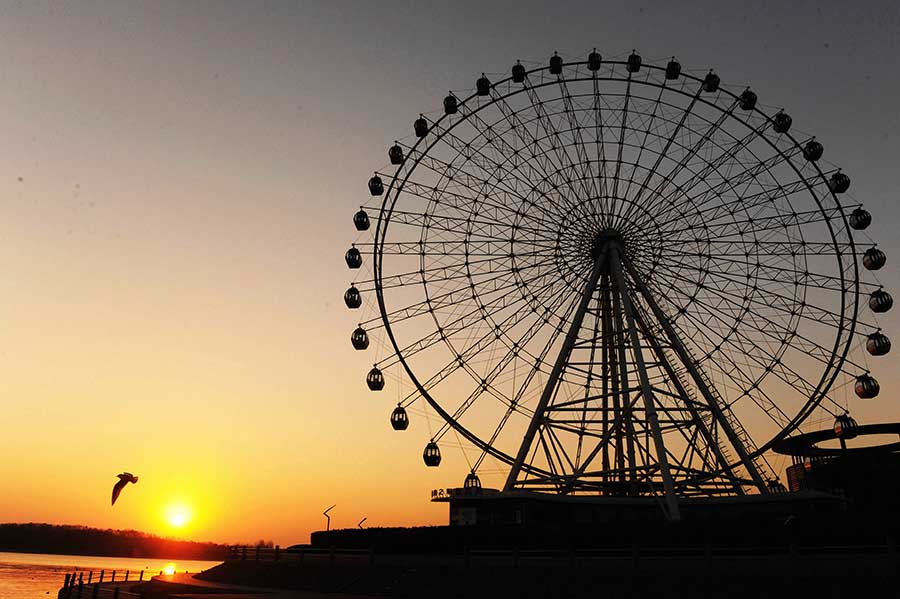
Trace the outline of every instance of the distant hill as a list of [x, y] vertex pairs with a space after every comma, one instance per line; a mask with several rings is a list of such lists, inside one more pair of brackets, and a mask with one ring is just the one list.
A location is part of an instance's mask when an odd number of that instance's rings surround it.
[[0, 523], [0, 551], [37, 553], [109, 556], [114, 557], [137, 557], [170, 559], [223, 560], [227, 551], [225, 545], [168, 539], [132, 530], [106, 530], [79, 526], [32, 523], [19, 524], [11, 523]]

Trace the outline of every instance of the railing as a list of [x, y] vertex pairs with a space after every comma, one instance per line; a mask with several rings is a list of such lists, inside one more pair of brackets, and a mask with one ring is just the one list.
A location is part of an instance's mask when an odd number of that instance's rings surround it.
[[339, 557], [344, 558], [351, 558], [359, 560], [371, 560], [373, 555], [372, 550], [355, 549], [318, 548], [309, 546], [298, 547], [284, 550], [277, 545], [275, 547], [255, 546], [230, 546], [228, 552], [226, 561], [290, 562], [301, 564], [305, 561], [318, 561], [327, 560], [332, 563]]
[[132, 584], [142, 582], [144, 578], [144, 570], [140, 571], [135, 579], [131, 571], [120, 572], [112, 570], [107, 579], [107, 572], [103, 569], [95, 577], [95, 571], [87, 571], [87, 577], [85, 581], [85, 571], [75, 572], [65, 574], [64, 586], [58, 591], [58, 599], [140, 599], [141, 595], [119, 588], [127, 583], [130, 590]]
[[629, 562], [635, 566], [642, 561], [682, 559], [698, 559], [710, 564], [716, 559], [749, 559], [779, 556], [790, 559], [808, 556], [817, 558], [854, 555], [883, 556], [893, 560], [897, 558], [895, 541], [887, 535], [883, 544], [809, 546], [794, 544], [739, 546], [704, 544], [665, 546], [641, 545], [636, 542], [630, 545], [593, 548], [522, 549], [518, 548], [488, 549], [468, 548], [460, 552], [431, 554], [378, 552], [374, 550], [303, 547], [286, 550], [275, 547], [234, 546], [229, 549], [228, 561], [291, 562], [298, 565], [334, 565], [338, 560], [343, 564], [403, 564], [442, 562], [462, 564], [466, 567], [481, 564], [518, 566], [523, 562], [553, 562], [574, 567], [580, 563], [593, 562], [598, 564], [604, 561], [614, 563]]

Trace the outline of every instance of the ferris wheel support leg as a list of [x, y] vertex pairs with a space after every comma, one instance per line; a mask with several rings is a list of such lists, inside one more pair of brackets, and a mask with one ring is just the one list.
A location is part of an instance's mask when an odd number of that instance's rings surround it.
[[[716, 457], [718, 463], [733, 482], [734, 491], [739, 495], [743, 495], [744, 491], [728, 460], [724, 457], [716, 440], [691, 402], [685, 400], [685, 405], [692, 416], [700, 433]], [[687, 400], [688, 394], [658, 340], [651, 332], [642, 318], [638, 315], [637, 320], [643, 334], [667, 375], [679, 394]]]
[[[635, 456], [635, 435], [631, 411], [633, 403], [631, 398], [628, 374], [628, 365], [625, 348], [625, 328], [622, 316], [622, 308], [620, 300], [623, 291], [616, 280], [615, 290], [612, 294], [612, 308], [615, 319], [616, 328], [614, 346], [611, 350], [617, 352], [617, 363], [619, 370], [618, 383], [614, 391], [622, 410], [628, 465], [629, 495], [636, 495], [635, 479], [637, 472], [637, 464]], [[620, 481], [625, 482], [626, 472], [624, 461], [620, 461]], [[622, 455], [621, 428], [619, 432], [617, 452]]]
[[610, 252], [610, 266], [618, 287], [622, 306], [627, 322], [631, 340], [632, 349], [641, 387], [641, 392], [657, 455], [658, 464], [664, 487], [669, 518], [676, 521], [681, 519], [679, 506], [668, 462], [668, 458], [658, 421], [653, 392], [648, 378], [641, 348], [640, 341], [634, 317], [634, 311], [624, 281], [618, 248], [612, 248]]
[[[602, 327], [601, 348], [602, 364], [601, 377], [602, 387], [603, 437], [607, 438], [609, 434], [609, 426], [610, 422], [609, 415], [610, 354], [608, 338], [611, 326], [609, 316], [609, 279], [605, 274], [601, 279], [601, 323]], [[609, 479], [608, 471], [610, 466], [609, 457], [609, 443], [602, 443], [602, 469], [604, 473], [602, 477], [605, 484]]]
[[729, 423], [702, 376], [700, 375], [668, 318], [656, 302], [649, 290], [633, 267], [625, 259], [621, 263], [631, 276], [638, 290], [641, 294], [665, 332], [677, 356], [691, 376], [713, 413], [717, 421], [725, 433], [761, 494], [767, 494], [768, 490], [766, 484], [736, 433]]
[[503, 491], [511, 490], [514, 486], [539, 427], [543, 421], [545, 411], [553, 395], [571, 352], [577, 340], [587, 310], [596, 290], [608, 253], [605, 247], [595, 259], [591, 273], [563, 344], [534, 412], [533, 416], [519, 449], [514, 463], [510, 470]]

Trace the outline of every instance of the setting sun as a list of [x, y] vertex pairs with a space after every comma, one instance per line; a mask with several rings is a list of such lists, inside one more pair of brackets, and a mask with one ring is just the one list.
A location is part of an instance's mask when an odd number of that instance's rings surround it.
[[173, 504], [166, 508], [165, 515], [166, 522], [173, 528], [183, 528], [186, 524], [190, 522], [192, 516], [191, 511], [188, 507], [182, 504]]

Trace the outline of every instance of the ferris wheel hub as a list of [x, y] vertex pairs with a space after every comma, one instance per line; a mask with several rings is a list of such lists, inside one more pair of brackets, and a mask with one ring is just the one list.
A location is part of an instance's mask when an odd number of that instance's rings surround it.
[[596, 234], [591, 245], [590, 253], [593, 260], [597, 260], [602, 254], [603, 248], [609, 244], [614, 244], [621, 248], [624, 248], [624, 239], [621, 233], [617, 230], [613, 228], [606, 228]]

